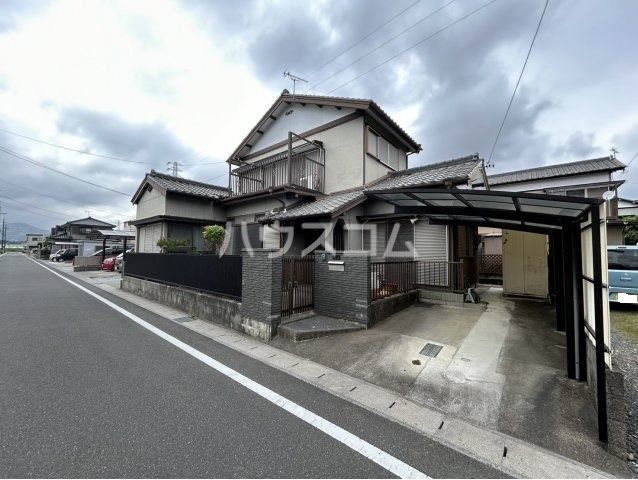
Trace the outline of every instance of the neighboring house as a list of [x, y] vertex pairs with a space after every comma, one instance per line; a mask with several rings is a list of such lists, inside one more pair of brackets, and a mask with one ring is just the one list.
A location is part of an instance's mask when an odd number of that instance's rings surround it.
[[203, 249], [202, 229], [205, 225], [216, 224], [224, 224], [227, 219], [219, 201], [229, 195], [227, 188], [186, 179], [157, 172], [153, 170], [144, 177], [131, 202], [137, 206], [136, 220], [127, 222], [137, 228], [136, 252], [160, 252], [156, 242], [162, 238], [171, 238], [187, 240], [194, 248]]
[[618, 215], [620, 218], [628, 216], [638, 216], [638, 200], [631, 200], [622, 198], [618, 198]]
[[57, 225], [51, 229], [51, 234], [48, 239], [52, 244], [53, 251], [65, 248], [78, 249], [78, 256], [87, 256], [102, 248], [102, 242], [97, 242], [91, 239], [91, 233], [97, 230], [111, 230], [115, 228], [115, 225], [90, 217], [81, 219], [73, 220], [61, 225]]
[[26, 233], [26, 241], [25, 245], [28, 251], [31, 252], [35, 250], [45, 241], [46, 237], [44, 234], [36, 234]]
[[[607, 198], [607, 244], [623, 244], [622, 222], [619, 218], [619, 203], [617, 190], [625, 181], [613, 179], [613, 174], [625, 168], [624, 164], [612, 156], [508, 172], [488, 176], [489, 189], [499, 191], [510, 191], [593, 198]], [[552, 293], [552, 285], [551, 270], [548, 265], [552, 255], [551, 247], [547, 235], [502, 230], [502, 246], [503, 284], [505, 294], [531, 296], [545, 298]]]

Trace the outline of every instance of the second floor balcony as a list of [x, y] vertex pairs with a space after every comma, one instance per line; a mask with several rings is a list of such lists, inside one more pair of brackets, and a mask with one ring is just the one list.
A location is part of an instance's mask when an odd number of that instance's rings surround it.
[[250, 164], [244, 164], [230, 173], [230, 187], [233, 195], [244, 195], [268, 190], [272, 188], [284, 186], [299, 187], [323, 193], [325, 184], [324, 153], [323, 148], [313, 145], [313, 148], [294, 149], [274, 155]]

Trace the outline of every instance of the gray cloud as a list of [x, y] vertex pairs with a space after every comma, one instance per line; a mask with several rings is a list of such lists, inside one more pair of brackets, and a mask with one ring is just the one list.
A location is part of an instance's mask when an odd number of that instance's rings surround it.
[[[132, 123], [111, 113], [99, 112], [78, 108], [61, 108], [58, 113], [57, 126], [60, 132], [72, 134], [85, 140], [85, 147], [94, 153], [103, 154], [151, 164], [134, 164], [84, 155], [57, 149], [53, 147], [44, 155], [27, 154], [33, 146], [32, 142], [0, 132], [0, 144], [16, 152], [25, 154], [47, 165], [75, 176], [113, 189], [132, 194], [151, 167], [164, 172], [167, 161], [196, 158], [195, 152], [185, 146], [161, 123]], [[47, 227], [65, 220], [86, 216], [86, 210], [90, 210], [92, 216], [110, 221], [125, 220], [134, 216], [129, 197], [116, 194], [35, 166], [0, 151], [0, 164], [3, 170], [0, 195], [5, 195], [4, 205], [9, 214], [21, 218], [26, 218], [34, 225]]]

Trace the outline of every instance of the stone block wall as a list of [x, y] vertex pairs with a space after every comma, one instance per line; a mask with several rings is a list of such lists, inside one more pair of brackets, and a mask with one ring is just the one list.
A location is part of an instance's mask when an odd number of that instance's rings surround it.
[[[336, 317], [367, 324], [370, 322], [370, 284], [371, 280], [369, 258], [367, 254], [346, 253], [336, 256], [329, 253], [316, 253], [315, 261], [314, 310], [316, 314]], [[332, 260], [343, 261], [342, 265], [329, 263]]]
[[281, 258], [268, 258], [277, 250], [271, 249], [257, 249], [250, 251], [242, 251], [242, 300], [240, 312], [243, 324], [254, 332], [254, 336], [267, 340], [276, 335], [277, 327], [281, 321], [281, 290], [282, 262]]
[[[619, 371], [611, 370], [606, 367], [606, 388], [608, 423], [608, 448], [611, 453], [625, 460], [627, 459], [628, 447], [627, 427], [629, 419], [627, 405], [627, 399], [625, 389], [623, 374]], [[594, 406], [597, 410], [597, 396], [596, 392], [597, 386], [596, 364], [595, 347], [588, 337], [586, 340], [587, 356], [587, 379], [590, 395]]]

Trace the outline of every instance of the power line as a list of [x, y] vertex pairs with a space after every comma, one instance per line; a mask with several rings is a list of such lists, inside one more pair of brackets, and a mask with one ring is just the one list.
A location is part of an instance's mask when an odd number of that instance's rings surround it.
[[509, 113], [518, 88], [522, 78], [540, 28], [546, 11], [548, 6], [549, 0], [546, 0], [545, 4], [540, 17], [533, 37], [531, 42], [523, 65], [511, 97], [508, 104], [506, 111], [491, 149], [487, 164], [489, 166], [491, 165], [491, 161], [498, 141]]
[[7, 201], [17, 203], [32, 209], [42, 210], [43, 211], [58, 217], [66, 220], [71, 216], [66, 213], [59, 212], [50, 210], [37, 206], [24, 202], [8, 197], [0, 195], [0, 198], [4, 198], [6, 202]]
[[26, 191], [31, 192], [40, 196], [44, 196], [71, 205], [84, 208], [90, 206], [93, 210], [104, 213], [108, 215], [121, 217], [125, 218], [128, 216], [120, 214], [122, 213], [117, 213], [97, 208], [93, 206], [76, 202], [72, 202], [66, 199], [64, 199], [37, 191], [26, 187], [17, 185], [2, 179], [0, 181], [18, 190]]
[[[82, 150], [46, 141], [8, 130], [0, 127], [0, 131], [12, 135], [50, 146], [85, 155], [106, 159], [141, 165], [154, 165], [158, 162], [150, 162], [138, 161], [107, 155], [97, 154], [86, 150]], [[195, 163], [183, 165], [186, 166], [190, 166], [207, 165], [219, 163], [226, 163], [222, 161], [222, 162]]]
[[15, 152], [0, 145], [0, 151], [8, 154], [27, 162], [32, 164], [49, 170], [72, 179], [91, 185], [98, 188], [129, 197], [132, 195], [126, 193], [100, 185], [84, 179], [74, 176], [62, 171], [56, 169], [24, 155]]
[[310, 91], [351, 67], [353, 65], [377, 51], [397, 38], [403, 35], [413, 28], [430, 18], [454, 2], [456, 0], [451, 0], [442, 6], [431, 12], [427, 15], [400, 32], [366, 53], [339, 70], [326, 77], [322, 80], [310, 87], [305, 93]]
[[480, 7], [454, 21], [410, 46], [364, 72], [358, 75], [328, 92], [330, 94], [368, 74], [404, 54], [410, 50], [426, 42], [460, 22], [472, 16], [497, 1], [498, 0], [491, 0]]
[[73, 152], [96, 157], [118, 161], [137, 164], [147, 164], [151, 165], [155, 163], [152, 162], [147, 162], [135, 161], [112, 156], [93, 153], [86, 150], [81, 150], [57, 144], [38, 139], [25, 135], [14, 132], [1, 128], [0, 127], [0, 131], [5, 133], [26, 139], [39, 143], [51, 146]]
[[384, 23], [348, 47], [315, 69], [311, 72], [305, 75], [305, 77], [309, 77], [323, 68], [353, 48], [358, 45], [383, 28], [397, 18], [407, 11], [412, 8], [416, 5], [421, 2], [421, 0], [417, 0], [393, 16], [388, 20]]

